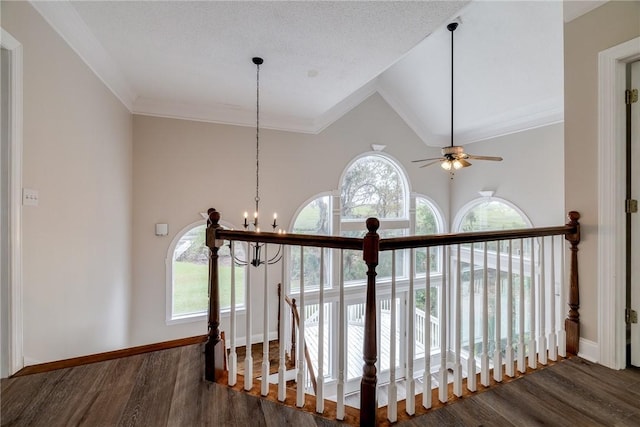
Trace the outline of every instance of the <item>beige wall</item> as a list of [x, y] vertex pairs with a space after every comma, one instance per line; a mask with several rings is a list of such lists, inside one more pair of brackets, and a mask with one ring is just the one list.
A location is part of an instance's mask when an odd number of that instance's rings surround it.
[[[180, 230], [201, 218], [199, 213], [213, 206], [222, 212], [222, 218], [239, 228], [244, 211], [252, 211], [255, 191], [255, 128], [250, 128], [140, 116], [134, 117], [134, 268], [134, 281], [131, 329], [132, 345], [141, 344], [206, 333], [205, 321], [167, 326], [165, 322], [166, 288], [165, 261], [170, 243]], [[379, 95], [374, 95], [318, 135], [311, 135], [261, 130], [260, 185], [261, 209], [265, 214], [277, 211], [280, 223], [288, 227], [297, 209], [310, 198], [319, 193], [337, 189], [341, 174], [350, 161], [360, 154], [371, 151], [371, 144], [387, 145], [385, 152], [396, 158], [406, 168], [414, 191], [429, 195], [446, 211], [448, 204], [448, 177], [436, 168], [418, 169], [410, 160], [439, 154], [439, 150], [426, 147]], [[255, 310], [253, 317], [254, 331], [262, 331], [262, 289], [254, 292]], [[155, 237], [154, 223], [169, 223], [169, 237]], [[279, 279], [278, 270], [270, 281], [275, 285]]]
[[23, 45], [24, 123], [23, 186], [39, 191], [39, 207], [23, 206], [24, 363], [32, 364], [117, 349], [128, 345], [128, 322], [131, 275], [131, 242], [132, 118], [127, 110], [82, 61], [27, 2], [2, 2], [2, 27]]
[[597, 80], [598, 52], [627, 41], [640, 35], [640, 1], [611, 1], [589, 13], [566, 24], [564, 33], [565, 51], [565, 207], [581, 212], [582, 238], [580, 245], [580, 271], [582, 335], [586, 339], [597, 342], [597, 240], [598, 212], [597, 189], [597, 131], [598, 115], [597, 108], [598, 84]]
[[564, 161], [563, 138], [563, 124], [556, 124], [467, 145], [465, 149], [472, 154], [504, 157], [502, 162], [478, 161], [471, 160], [473, 166], [460, 172], [455, 176], [452, 197], [452, 213], [454, 217], [466, 203], [481, 197], [477, 192], [481, 190], [493, 190], [495, 197], [502, 198], [512, 202], [524, 212], [536, 227], [562, 225], [566, 219], [564, 208], [564, 180], [563, 173]]

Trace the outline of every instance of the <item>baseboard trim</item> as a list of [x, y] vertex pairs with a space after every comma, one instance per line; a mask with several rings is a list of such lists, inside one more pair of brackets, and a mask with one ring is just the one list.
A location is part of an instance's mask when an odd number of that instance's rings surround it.
[[578, 357], [580, 357], [594, 363], [599, 363], [599, 344], [596, 342], [582, 338], [580, 338], [579, 344], [579, 348]]
[[183, 346], [197, 344], [206, 342], [207, 336], [203, 335], [139, 346], [118, 350], [67, 359], [39, 364], [25, 367], [11, 376], [15, 377], [45, 372], [99, 362], [111, 360], [124, 357], [136, 355]]

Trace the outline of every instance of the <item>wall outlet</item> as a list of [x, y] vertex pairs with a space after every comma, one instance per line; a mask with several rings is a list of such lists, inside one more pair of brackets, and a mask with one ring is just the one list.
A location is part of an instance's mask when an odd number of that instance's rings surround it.
[[26, 206], [38, 206], [39, 202], [39, 195], [37, 190], [30, 189], [24, 188], [23, 191], [23, 205]]

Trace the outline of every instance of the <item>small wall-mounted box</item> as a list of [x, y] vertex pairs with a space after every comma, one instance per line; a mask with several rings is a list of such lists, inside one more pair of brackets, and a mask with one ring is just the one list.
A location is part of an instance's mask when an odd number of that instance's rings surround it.
[[155, 235], [158, 236], [164, 236], [168, 235], [168, 224], [155, 224]]

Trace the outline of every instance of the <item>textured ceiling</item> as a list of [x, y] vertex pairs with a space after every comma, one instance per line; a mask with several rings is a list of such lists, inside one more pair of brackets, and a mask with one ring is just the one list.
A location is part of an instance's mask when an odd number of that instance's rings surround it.
[[317, 133], [377, 90], [428, 145], [445, 145], [449, 127], [450, 37], [445, 25], [458, 16], [463, 22], [455, 34], [456, 133], [460, 144], [562, 120], [562, 17], [562, 2], [422, 1], [325, 2], [321, 1], [277, 2], [232, 1], [228, 2], [158, 1], [62, 1], [31, 3], [96, 72], [132, 112], [245, 125], [255, 124], [255, 68], [250, 59], [256, 55], [266, 59], [261, 69], [261, 123], [263, 127]]

